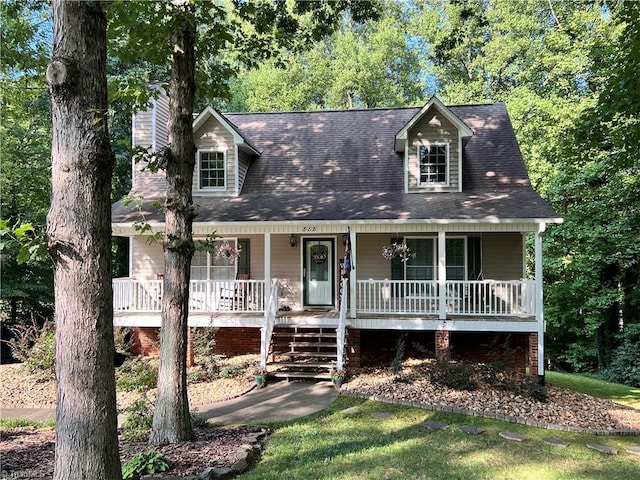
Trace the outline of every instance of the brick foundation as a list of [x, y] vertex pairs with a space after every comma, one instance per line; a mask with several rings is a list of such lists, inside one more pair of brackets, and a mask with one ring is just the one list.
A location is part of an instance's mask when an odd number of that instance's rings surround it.
[[131, 339], [131, 353], [134, 355], [139, 355], [146, 356], [159, 354], [159, 328], [151, 327], [131, 327], [132, 334]]
[[530, 333], [529, 336], [529, 362], [530, 376], [536, 377], [539, 375], [538, 368], [538, 333]]
[[215, 337], [215, 346], [214, 350], [216, 354], [232, 356], [234, 355], [255, 354], [260, 354], [261, 332], [260, 328], [242, 327], [222, 327], [217, 330]]
[[[527, 358], [529, 343], [529, 334], [521, 334], [437, 331], [381, 331], [349, 329], [348, 342], [354, 342], [353, 350], [348, 343], [349, 366], [389, 366], [395, 357], [398, 339], [403, 336], [405, 344], [404, 358], [435, 358], [439, 348], [441, 355], [449, 354], [450, 360], [487, 363], [503, 363], [506, 369], [524, 373], [528, 365]], [[356, 335], [358, 339], [356, 348], [355, 341]], [[359, 346], [360, 357], [357, 356], [358, 350]]]
[[[131, 355], [154, 356], [159, 355], [160, 338], [160, 328], [152, 327], [132, 327], [131, 346]], [[187, 347], [187, 367], [190, 367], [194, 365], [194, 353], [190, 339], [190, 331], [189, 329]]]

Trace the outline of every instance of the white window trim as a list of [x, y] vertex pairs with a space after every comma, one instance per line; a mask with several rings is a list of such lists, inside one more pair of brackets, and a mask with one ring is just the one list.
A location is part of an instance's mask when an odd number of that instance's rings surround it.
[[[438, 276], [438, 268], [437, 245], [437, 237], [433, 236], [405, 236], [404, 239], [407, 240], [433, 240], [432, 252], [433, 266], [432, 264], [433, 272], [433, 281], [437, 280]], [[407, 278], [407, 274], [408, 262], [403, 262], [403, 279], [406, 280]]]
[[[432, 236], [406, 236], [404, 240], [433, 240], [433, 248], [434, 270], [434, 282], [439, 279], [438, 259], [439, 261], [438, 242], [438, 237]], [[464, 235], [445, 236], [445, 246], [446, 244], [446, 240], [462, 239], [464, 242], [464, 278], [462, 281], [468, 281], [468, 266], [469, 262], [468, 253], [468, 241], [467, 243], [468, 236]], [[406, 281], [407, 275], [407, 265], [406, 261], [403, 265], [403, 277]]]
[[[436, 187], [446, 187], [450, 186], [450, 146], [449, 142], [439, 141], [434, 142], [424, 142], [418, 145], [416, 153], [416, 162], [418, 186], [423, 188]], [[445, 182], [421, 182], [421, 157], [420, 152], [422, 148], [438, 147], [439, 146], [444, 146], [446, 150], [445, 171]]]
[[[216, 280], [211, 278], [211, 269], [217, 266], [213, 265], [215, 254], [211, 252], [207, 251], [206, 256], [207, 261], [205, 266], [207, 275], [205, 281], [209, 281]], [[238, 247], [239, 237], [217, 237], [214, 242], [220, 242], [222, 243], [226, 241], [234, 245], [234, 249]], [[235, 271], [234, 278], [236, 274], [237, 276], [238, 265], [237, 261], [233, 264]], [[195, 241], [202, 240], [199, 238], [194, 238]]]
[[[464, 265], [462, 266], [464, 271], [464, 276], [463, 280], [458, 281], [468, 281], [468, 270], [469, 266], [468, 251], [468, 236], [462, 235], [456, 235], [454, 236], [446, 236], [445, 241], [445, 249], [446, 247], [446, 240], [451, 240], [462, 239], [464, 243], [463, 242], [464, 253], [463, 251], [464, 261]], [[450, 266], [447, 263], [446, 267]]]
[[[227, 190], [228, 184], [227, 156], [226, 151], [222, 150], [210, 149], [198, 149], [196, 153], [196, 158], [197, 186], [196, 190], [200, 192], [223, 192]], [[223, 156], [224, 180], [224, 186], [220, 187], [201, 187], [201, 180], [200, 176], [201, 172], [200, 164], [201, 166], [200, 157], [202, 153], [221, 153]]]

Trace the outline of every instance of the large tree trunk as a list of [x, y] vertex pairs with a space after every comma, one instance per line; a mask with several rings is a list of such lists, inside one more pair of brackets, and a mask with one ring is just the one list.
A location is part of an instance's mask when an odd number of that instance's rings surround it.
[[167, 194], [165, 205], [165, 233], [164, 250], [165, 268], [160, 341], [160, 359], [158, 377], [158, 391], [151, 435], [149, 443], [155, 445], [178, 442], [190, 439], [193, 433], [190, 420], [187, 389], [186, 369], [187, 355], [187, 325], [191, 258], [194, 250], [192, 234], [192, 224], [195, 213], [192, 198], [192, 184], [196, 150], [193, 138], [193, 109], [195, 90], [195, 18], [193, 5], [175, 6], [175, 25], [172, 36], [173, 52], [171, 76], [169, 87], [169, 137], [170, 151], [166, 164]]
[[118, 445], [115, 390], [111, 266], [110, 190], [114, 157], [109, 144], [107, 125], [106, 34], [106, 17], [100, 2], [74, 2], [54, 0], [52, 4], [54, 28], [52, 59], [47, 71], [52, 103], [52, 186], [51, 203], [48, 219], [49, 250], [54, 262], [57, 396], [55, 461], [54, 479], [121, 479]]

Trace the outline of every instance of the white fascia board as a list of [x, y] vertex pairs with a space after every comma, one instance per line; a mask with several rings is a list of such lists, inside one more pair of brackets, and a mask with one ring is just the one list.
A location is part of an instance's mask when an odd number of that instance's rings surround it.
[[396, 152], [401, 152], [407, 145], [401, 140], [406, 140], [408, 136], [408, 131], [428, 112], [430, 108], [435, 107], [438, 111], [444, 115], [446, 119], [456, 127], [461, 138], [469, 138], [473, 136], [473, 132], [466, 124], [450, 111], [448, 107], [441, 102], [438, 98], [434, 96], [427, 103], [398, 133], [396, 136], [395, 145]]
[[[215, 230], [226, 234], [238, 230], [255, 233], [281, 233], [306, 234], [323, 233], [331, 229], [345, 229], [349, 225], [354, 233], [364, 231], [358, 226], [373, 226], [377, 225], [384, 226], [391, 231], [395, 230], [400, 226], [414, 227], [419, 226], [422, 232], [426, 226], [434, 227], [430, 231], [446, 230], [446, 226], [462, 225], [466, 226], [477, 225], [495, 226], [504, 225], [518, 225], [519, 230], [530, 232], [537, 232], [541, 224], [562, 223], [563, 218], [536, 218], [508, 219], [487, 218], [483, 219], [417, 219], [361, 220], [343, 220], [295, 221], [289, 220], [273, 221], [223, 222], [193, 222], [194, 235], [198, 235]], [[133, 227], [133, 223], [113, 223], [112, 228], [113, 236], [120, 236], [139, 235]], [[152, 223], [152, 231], [162, 231], [165, 227], [165, 223]], [[310, 226], [318, 227], [318, 231], [311, 231], [306, 228]]]

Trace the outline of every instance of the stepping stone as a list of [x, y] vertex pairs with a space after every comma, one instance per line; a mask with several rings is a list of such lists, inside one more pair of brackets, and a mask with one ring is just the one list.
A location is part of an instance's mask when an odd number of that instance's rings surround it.
[[394, 414], [386, 412], [372, 412], [371, 416], [378, 419], [395, 419], [396, 417]]
[[518, 433], [514, 432], [500, 432], [498, 435], [507, 440], [521, 442], [528, 440], [528, 438]]
[[550, 437], [548, 438], [544, 438], [543, 441], [548, 444], [564, 448], [569, 447], [570, 443], [558, 438]]
[[459, 426], [458, 429], [461, 432], [466, 433], [470, 435], [478, 435], [486, 431], [485, 430], [485, 429], [479, 427], [471, 426]]
[[361, 412], [361, 410], [357, 407], [350, 407], [340, 411], [342, 412], [340, 413], [349, 414], [357, 414]]
[[632, 447], [625, 447], [625, 451], [630, 454], [640, 456], [640, 447], [630, 446]]
[[604, 445], [596, 444], [587, 444], [586, 446], [591, 449], [598, 451], [602, 453], [612, 455], [617, 455], [619, 451], [615, 448]]
[[431, 430], [442, 430], [446, 429], [450, 426], [449, 425], [441, 422], [435, 421], [426, 421], [422, 423], [423, 426]]

